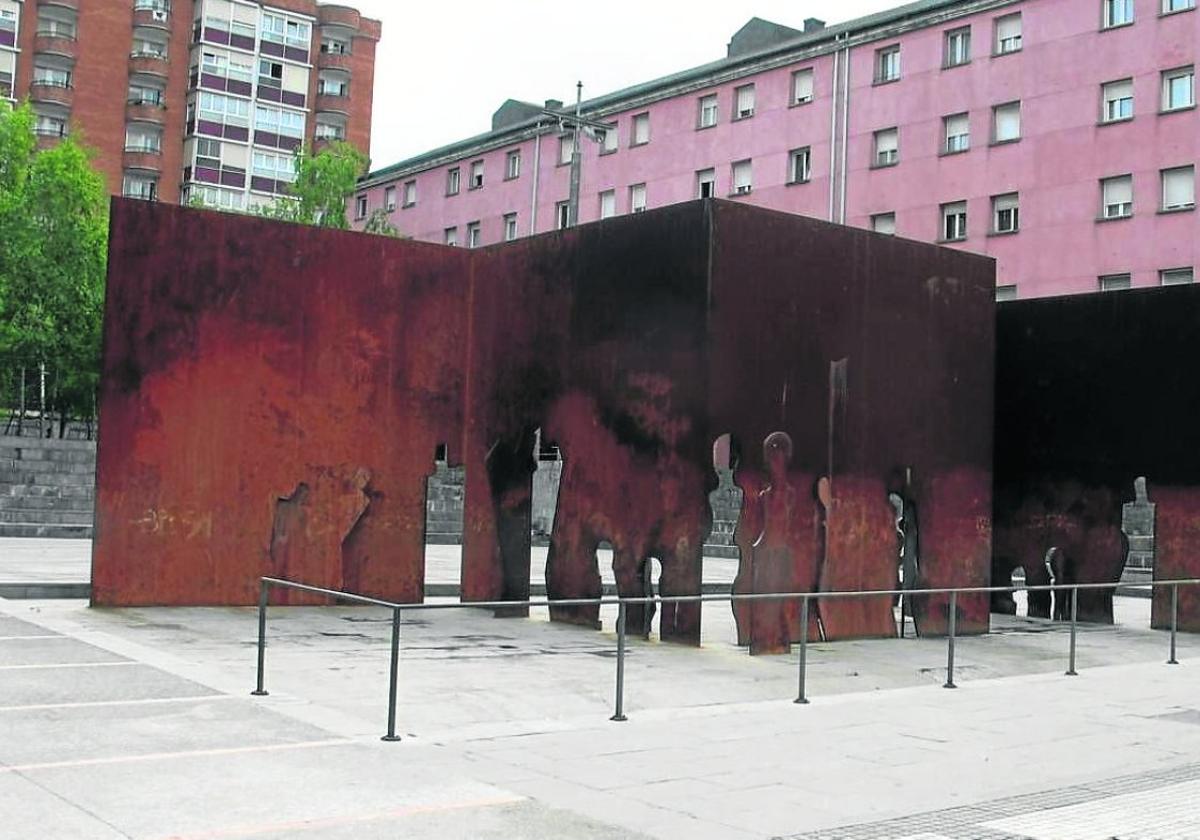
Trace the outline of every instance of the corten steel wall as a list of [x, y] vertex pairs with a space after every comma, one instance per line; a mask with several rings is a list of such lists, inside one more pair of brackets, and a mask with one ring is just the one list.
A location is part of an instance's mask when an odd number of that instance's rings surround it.
[[[995, 560], [994, 577], [999, 584], [1020, 564], [1031, 582], [1046, 581], [1045, 555], [1053, 545], [1062, 553], [1052, 560], [1059, 582], [1119, 581], [1125, 560], [1125, 538], [1121, 531], [1121, 503], [1133, 501], [1135, 478], [1146, 476], [1149, 501], [1156, 505], [1155, 579], [1174, 579], [1200, 576], [1200, 447], [1191, 426], [1200, 408], [1200, 384], [1194, 369], [1200, 326], [1200, 287], [1178, 287], [1000, 304], [997, 329]], [[1112, 621], [1111, 594], [1079, 592], [1079, 611], [1084, 620]], [[1200, 632], [1200, 598], [1186, 587], [1180, 590], [1180, 627]], [[1157, 628], [1170, 624], [1170, 594], [1160, 587], [1155, 596], [1152, 622]], [[1049, 614], [1053, 606], [1044, 598], [1030, 603], [1031, 613]], [[1053, 605], [1054, 614], [1065, 614], [1069, 601]]]
[[[982, 258], [724, 202], [697, 202], [474, 251], [117, 202], [113, 215], [93, 598], [96, 603], [250, 603], [257, 575], [267, 571], [404, 600], [421, 599], [424, 484], [439, 443], [466, 471], [462, 584], [465, 600], [518, 599], [528, 595], [531, 492], [536, 432], [562, 449], [564, 464], [547, 568], [550, 597], [596, 596], [600, 581], [594, 549], [603, 538], [614, 545], [614, 569], [622, 595], [648, 592], [650, 557], [661, 561], [660, 592], [675, 596], [700, 592], [702, 543], [710, 528], [714, 439], [731, 432], [741, 454], [738, 477], [747, 491], [742, 586], [747, 591], [888, 586], [896, 581], [897, 545], [888, 492], [902, 493], [918, 510], [924, 550], [917, 585], [984, 584], [989, 550], [993, 263]], [[877, 604], [821, 607], [828, 638], [894, 634], [887, 599]], [[740, 636], [764, 653], [799, 637], [794, 616], [776, 606], [740, 619]], [[701, 632], [697, 607], [666, 605], [660, 624], [663, 638], [696, 643]], [[786, 432], [796, 444], [790, 468], [769, 487], [760, 447], [772, 432]], [[919, 630], [940, 633], [946, 608], [942, 602], [917, 604]], [[986, 629], [987, 607], [963, 599], [960, 626], [966, 633]], [[596, 608], [555, 608], [555, 619], [595, 624]], [[631, 631], [649, 633], [651, 611], [630, 608]], [[758, 573], [794, 566], [816, 571], [816, 578]], [[832, 489], [818, 500], [813, 483], [831, 474]], [[178, 249], [172, 243], [199, 241], [207, 249]]]
[[433, 470], [437, 444], [459, 445], [470, 259], [467, 253], [406, 241], [291, 226], [238, 216], [113, 199], [101, 403], [105, 421], [99, 444], [97, 522], [93, 559], [94, 604], [247, 604], [256, 598], [258, 574], [273, 573], [392, 598], [420, 600], [423, 586], [425, 476]]

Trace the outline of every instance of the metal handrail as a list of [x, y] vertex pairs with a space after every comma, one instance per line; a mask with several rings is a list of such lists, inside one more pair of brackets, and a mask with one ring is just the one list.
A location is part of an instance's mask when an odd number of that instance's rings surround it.
[[626, 644], [626, 611], [629, 604], [722, 603], [792, 600], [800, 599], [802, 635], [799, 641], [798, 688], [795, 704], [808, 704], [806, 685], [809, 601], [822, 599], [949, 595], [946, 681], [942, 688], [954, 689], [955, 646], [957, 631], [957, 603], [959, 594], [974, 595], [997, 593], [1071, 591], [1070, 641], [1067, 676], [1076, 676], [1076, 640], [1078, 617], [1078, 594], [1080, 590], [1129, 589], [1171, 587], [1170, 654], [1166, 664], [1177, 665], [1178, 592], [1180, 586], [1200, 585], [1200, 577], [1136, 583], [1120, 582], [869, 590], [851, 590], [828, 592], [727, 593], [677, 596], [658, 595], [504, 601], [462, 601], [447, 603], [403, 603], [271, 577], [260, 577], [256, 687], [251, 695], [264, 696], [269, 694], [264, 687], [267, 607], [270, 587], [275, 587], [317, 594], [346, 602], [392, 609], [392, 630], [387, 733], [382, 737], [384, 741], [400, 741], [395, 731], [399, 665], [401, 616], [403, 611], [419, 611], [473, 608], [504, 609], [537, 607], [618, 606], [615, 708], [610, 720], [619, 722], [627, 720], [624, 710], [624, 663]]

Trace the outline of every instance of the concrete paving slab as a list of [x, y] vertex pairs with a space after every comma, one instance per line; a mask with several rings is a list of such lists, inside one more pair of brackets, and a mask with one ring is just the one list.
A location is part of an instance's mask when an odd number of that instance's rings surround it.
[[7, 615], [0, 614], [0, 637], [19, 637], [53, 635], [57, 635], [52, 631], [42, 626]]
[[31, 634], [23, 636], [0, 637], [0, 669], [17, 665], [37, 665], [52, 666], [64, 663], [96, 663], [126, 661], [126, 659], [102, 648], [59, 635], [52, 638], [40, 638]]
[[3, 672], [0, 703], [3, 707], [157, 698], [192, 697], [215, 693], [210, 689], [196, 683], [139, 663], [134, 663], [117, 668], [20, 669]]
[[31, 780], [12, 773], [0, 773], [0, 836], [15, 838], [41, 837], [62, 840], [127, 840], [128, 836], [71, 801]]

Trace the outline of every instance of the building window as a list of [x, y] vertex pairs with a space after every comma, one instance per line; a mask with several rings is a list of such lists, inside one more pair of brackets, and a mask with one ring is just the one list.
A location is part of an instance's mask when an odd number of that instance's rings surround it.
[[1020, 102], [1011, 102], [993, 107], [993, 143], [997, 144], [1018, 141], [1021, 136], [1021, 107]]
[[731, 172], [731, 179], [734, 195], [743, 195], [752, 192], [752, 161], [748, 159], [732, 163]]
[[696, 172], [697, 197], [703, 199], [716, 197], [716, 177], [714, 169], [704, 169]]
[[992, 196], [992, 232], [998, 234], [1007, 234], [1019, 232], [1019, 195], [1015, 193]]
[[509, 213], [504, 215], [503, 219], [504, 225], [504, 241], [509, 242], [517, 238], [517, 213]]
[[1194, 279], [1194, 273], [1192, 268], [1180, 268], [1163, 270], [1159, 272], [1160, 284], [1164, 286], [1191, 284]]
[[157, 180], [153, 178], [128, 174], [123, 177], [122, 190], [122, 196], [152, 201], [157, 200]]
[[795, 184], [808, 182], [811, 177], [811, 147], [803, 147], [790, 151], [789, 156], [789, 164], [788, 183]]
[[630, 212], [635, 213], [645, 212], [647, 204], [647, 197], [646, 184], [642, 183], [629, 186], [629, 200]]
[[561, 201], [556, 203], [555, 210], [556, 230], [564, 230], [570, 226], [570, 206], [568, 201]]
[[812, 101], [814, 96], [814, 72], [811, 67], [793, 72], [792, 77], [792, 105], [804, 104]]
[[1130, 78], [1106, 83], [1102, 85], [1102, 110], [1101, 121], [1106, 123], [1132, 119], [1133, 115], [1133, 80]]
[[460, 188], [460, 167], [453, 167], [447, 171], [446, 196], [458, 195]]
[[1102, 0], [1102, 28], [1107, 29], [1132, 24], [1134, 20], [1133, 0]]
[[1016, 13], [995, 19], [995, 34], [994, 55], [1004, 55], [1022, 50], [1022, 20], [1021, 13]]
[[1161, 210], [1168, 211], [1193, 209], [1195, 205], [1194, 166], [1188, 166], [1161, 170], [1162, 198]]
[[950, 154], [967, 151], [969, 147], [969, 113], [961, 113], [943, 117], [944, 136], [943, 153]]
[[600, 155], [615, 153], [618, 149], [619, 134], [618, 133], [618, 126], [614, 125], [612, 128], [599, 131], [600, 151]]
[[895, 235], [896, 225], [896, 218], [894, 212], [873, 214], [870, 218], [871, 230], [877, 233], [891, 235]]
[[615, 190], [607, 190], [599, 193], [599, 219], [606, 219], [615, 216], [616, 212], [615, 194]]
[[457, 246], [458, 242], [458, 231], [457, 227], [452, 227], [444, 229], [444, 244], [451, 246]]
[[396, 190], [395, 186], [387, 186], [384, 191], [384, 209], [388, 212], [394, 211], [397, 207], [396, 196]]
[[476, 221], [467, 223], [467, 248], [477, 248], [481, 243], [481, 233], [480, 222]]
[[942, 241], [950, 242], [966, 240], [967, 236], [967, 205], [966, 201], [962, 201], [940, 205]]
[[472, 163], [470, 173], [470, 181], [468, 189], [476, 189], [481, 188], [484, 184], [484, 161], [480, 160]]
[[1195, 103], [1194, 90], [1194, 68], [1191, 66], [1164, 72], [1162, 76], [1162, 110], [1165, 112], [1193, 107]]
[[368, 199], [366, 195], [360, 195], [356, 197], [356, 205], [355, 219], [360, 220], [366, 218], [368, 210]]
[[1133, 211], [1133, 182], [1131, 174], [1101, 179], [1102, 207], [1101, 215], [1103, 219], [1110, 219], [1125, 218], [1131, 216]]
[[574, 132], [565, 134], [559, 136], [558, 166], [569, 165], [572, 161], [574, 147]]
[[1195, 0], [1162, 0], [1161, 13], [1165, 15], [1177, 12], [1186, 11], [1195, 8]]
[[889, 128], [874, 132], [874, 148], [873, 167], [883, 167], [898, 164], [898, 128]]
[[521, 159], [521, 155], [520, 150], [512, 150], [506, 153], [505, 176], [505, 180], [512, 180], [520, 177]]
[[996, 287], [995, 300], [998, 302], [1017, 300], [1017, 286], [1014, 284], [1007, 285], [999, 285]]
[[875, 84], [897, 81], [900, 77], [900, 45], [894, 45], [876, 51], [875, 70]]
[[643, 113], [633, 116], [633, 127], [631, 139], [631, 145], [636, 146], [648, 143], [650, 139], [650, 117], [649, 113]]
[[718, 100], [717, 95], [712, 94], [704, 96], [699, 99], [698, 128], [705, 128], [714, 126], [717, 122], [718, 110]]
[[403, 199], [402, 206], [406, 208], [414, 206], [417, 202], [417, 184], [416, 180], [409, 180], [403, 184]]
[[947, 68], [959, 66], [969, 63], [971, 59], [970, 47], [971, 31], [970, 26], [952, 30], [945, 33], [944, 57], [943, 66]]
[[1104, 292], [1125, 290], [1131, 288], [1131, 275], [1127, 273], [1122, 274], [1117, 274], [1103, 275], [1098, 278], [1099, 290]]
[[748, 84], [735, 88], [733, 120], [737, 120], [749, 118], [753, 116], [755, 112], [755, 84]]

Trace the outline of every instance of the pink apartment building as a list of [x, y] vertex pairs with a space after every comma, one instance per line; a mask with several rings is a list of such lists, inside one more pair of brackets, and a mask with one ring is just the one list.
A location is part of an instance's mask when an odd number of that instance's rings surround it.
[[[723, 197], [993, 255], [998, 262], [998, 298], [1030, 297], [1191, 281], [1200, 250], [1194, 198], [1200, 131], [1193, 78], [1200, 28], [1194, 0], [926, 0], [831, 27], [811, 18], [800, 31], [754, 18], [733, 36], [725, 59], [583, 102], [584, 119], [613, 128], [584, 131], [578, 221], [585, 222], [705, 196]], [[363, 180], [354, 213], [359, 223], [382, 207], [398, 230], [417, 239], [475, 247], [566, 226], [573, 139], [562, 125], [575, 109], [552, 100], [541, 106], [509, 100], [495, 113], [491, 131], [373, 172]]]

